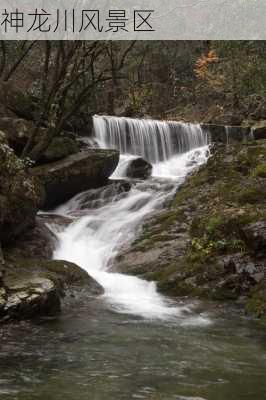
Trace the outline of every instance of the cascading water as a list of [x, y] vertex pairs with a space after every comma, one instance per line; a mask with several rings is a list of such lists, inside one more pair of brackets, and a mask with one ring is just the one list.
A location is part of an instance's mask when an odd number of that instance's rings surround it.
[[177, 187], [183, 182], [186, 175], [198, 166], [206, 161], [209, 154], [208, 147], [208, 138], [198, 125], [191, 125], [144, 120], [135, 120], [126, 118], [104, 117], [95, 116], [94, 121], [95, 139], [102, 148], [118, 148], [121, 153], [120, 163], [113, 176], [114, 179], [124, 177], [126, 167], [133, 157], [140, 156], [151, 162], [153, 166], [153, 175], [148, 181], [132, 181], [130, 190], [119, 186], [121, 182], [116, 181], [120, 190], [115, 189], [113, 182], [114, 193], [110, 187], [81, 193], [64, 205], [58, 208], [55, 212], [73, 218], [73, 222], [64, 230], [56, 232], [59, 240], [58, 246], [54, 254], [54, 259], [63, 259], [74, 262], [81, 266], [103, 286], [105, 291], [104, 298], [118, 312], [139, 315], [146, 318], [173, 319], [179, 319], [181, 323], [206, 323], [204, 317], [188, 315], [191, 311], [190, 307], [179, 306], [157, 292], [155, 283], [146, 281], [132, 276], [109, 272], [110, 267], [121, 247], [133, 240], [136, 229], [141, 223], [145, 217], [161, 207], [167, 198], [173, 195]]
[[203, 130], [199, 124], [186, 124], [178, 122], [168, 121], [162, 121], [113, 117], [105, 116], [94, 116], [94, 127], [96, 139], [101, 148], [112, 148], [119, 149], [121, 154], [129, 154], [139, 156], [152, 163], [157, 163], [166, 161], [175, 155], [184, 153], [196, 148], [206, 145], [208, 142], [208, 134]]

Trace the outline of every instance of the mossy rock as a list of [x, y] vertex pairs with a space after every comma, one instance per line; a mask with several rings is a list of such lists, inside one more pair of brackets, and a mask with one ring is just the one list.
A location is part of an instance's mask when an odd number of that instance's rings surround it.
[[116, 150], [90, 149], [77, 153], [55, 162], [33, 168], [31, 170], [31, 175], [38, 177], [45, 188], [46, 196], [44, 208], [48, 209], [53, 207], [68, 200], [75, 195], [83, 191], [105, 185], [108, 181], [109, 176], [113, 173], [119, 162], [119, 152]]
[[246, 304], [246, 312], [249, 314], [255, 315], [257, 317], [266, 317], [266, 283], [264, 282], [263, 282], [252, 289], [249, 296], [248, 300]]
[[255, 178], [257, 177], [262, 178], [266, 178], [266, 163], [264, 162], [265, 163], [258, 164], [252, 173], [252, 174]]
[[56, 261], [58, 260], [47, 261], [35, 259], [21, 259], [7, 256], [3, 284], [0, 289], [0, 316], [6, 320], [39, 318], [41, 316], [52, 316], [56, 315], [61, 311], [62, 299], [69, 293], [71, 298], [79, 296], [82, 288], [86, 293], [86, 298], [88, 301], [88, 296], [96, 296], [103, 293], [102, 287], [82, 269], [75, 264], [64, 261]]
[[46, 150], [41, 160], [41, 161], [50, 162], [56, 161], [64, 158], [65, 157], [78, 153], [80, 149], [78, 143], [74, 139], [64, 136], [60, 136], [54, 138]]

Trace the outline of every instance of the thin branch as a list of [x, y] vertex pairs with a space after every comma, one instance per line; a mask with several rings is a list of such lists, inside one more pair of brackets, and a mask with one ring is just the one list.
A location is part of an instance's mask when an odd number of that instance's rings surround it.
[[14, 73], [17, 69], [24, 59], [28, 54], [37, 41], [36, 40], [32, 42], [21, 55], [15, 62], [11, 68], [10, 69], [8, 73], [4, 76], [3, 81], [8, 81], [10, 78]]
[[0, 78], [4, 72], [6, 64], [6, 45], [4, 40], [1, 40], [0, 42], [1, 46], [2, 60], [1, 59], [0, 74]]

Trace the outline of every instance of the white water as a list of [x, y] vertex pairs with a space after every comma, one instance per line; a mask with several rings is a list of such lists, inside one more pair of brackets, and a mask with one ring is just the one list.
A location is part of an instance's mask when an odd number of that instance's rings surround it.
[[140, 156], [150, 162], [155, 164], [159, 162], [168, 160], [177, 154], [181, 154], [193, 149], [206, 145], [208, 138], [208, 134], [204, 132], [199, 124], [185, 124], [180, 122], [137, 119], [112, 117], [106, 116], [94, 116], [94, 126], [96, 138], [100, 146], [104, 148], [114, 148], [119, 149], [121, 154], [128, 154]]
[[[124, 175], [127, 165], [136, 155], [149, 154], [148, 160], [157, 157], [161, 143], [164, 139], [164, 161], [153, 162], [153, 177], [144, 183], [140, 181], [132, 183], [132, 189], [127, 193], [119, 192], [110, 199], [110, 189], [105, 188], [98, 192], [99, 199], [97, 208], [92, 208], [95, 203], [95, 191], [81, 193], [64, 205], [58, 208], [55, 212], [73, 218], [73, 223], [61, 232], [57, 231], [59, 243], [54, 255], [54, 259], [63, 259], [76, 263], [82, 267], [104, 287], [104, 297], [106, 301], [116, 312], [132, 314], [152, 319], [178, 319], [182, 324], [207, 323], [206, 319], [200, 316], [193, 316], [191, 307], [177, 305], [157, 292], [155, 283], [146, 281], [132, 276], [109, 272], [113, 260], [122, 246], [134, 239], [136, 230], [141, 224], [146, 216], [158, 209], [168, 197], [172, 196], [178, 185], [184, 181], [185, 176], [195, 168], [206, 161], [208, 156], [207, 137], [196, 127], [188, 129], [188, 139], [179, 141], [180, 147], [175, 149], [177, 154], [173, 154], [168, 142], [170, 130], [166, 123], [159, 123], [155, 121], [134, 121], [132, 128], [130, 119], [106, 118], [97, 117], [94, 121], [96, 141], [103, 147], [108, 147], [113, 135], [113, 125], [116, 125], [116, 137], [121, 137], [116, 144], [114, 140], [112, 147], [118, 147], [122, 153], [120, 163], [114, 174], [114, 178], [118, 178]], [[125, 121], [131, 130], [131, 143], [134, 149], [131, 154], [126, 154], [133, 148], [125, 146], [123, 151], [123, 140]], [[154, 133], [155, 138], [151, 138], [153, 124], [160, 125], [160, 135]], [[144, 149], [137, 154], [136, 140], [143, 143]], [[186, 149], [191, 139], [190, 147], [194, 149], [184, 153], [182, 149]], [[147, 147], [151, 139], [155, 144], [151, 148]], [[203, 146], [195, 148], [195, 143], [199, 143]], [[136, 123], [138, 130], [133, 131]], [[195, 131], [199, 137], [197, 140]]]

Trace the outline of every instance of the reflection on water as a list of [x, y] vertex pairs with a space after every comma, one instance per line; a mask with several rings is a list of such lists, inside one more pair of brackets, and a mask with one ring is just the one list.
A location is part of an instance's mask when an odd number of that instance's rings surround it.
[[266, 341], [265, 326], [238, 317], [238, 313], [220, 312], [207, 310], [213, 322], [210, 326], [181, 326], [173, 323], [151, 322], [135, 317], [115, 313], [107, 310], [100, 298], [79, 304], [58, 320], [44, 321], [34, 325], [23, 323], [15, 327], [6, 328], [2, 331], [0, 357], [0, 399], [31, 400], [35, 399], [72, 400], [121, 400], [138, 399], [151, 400], [204, 399], [213, 400], [264, 399], [266, 391], [265, 371], [266, 365]]

